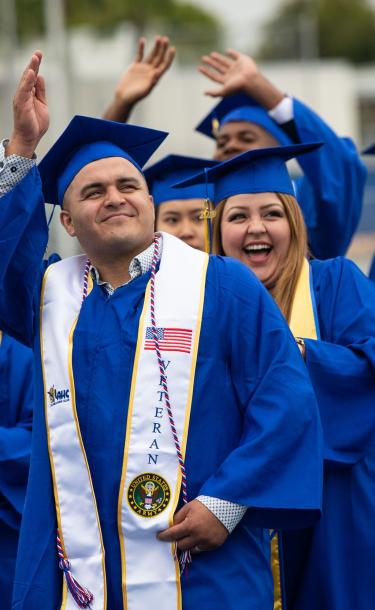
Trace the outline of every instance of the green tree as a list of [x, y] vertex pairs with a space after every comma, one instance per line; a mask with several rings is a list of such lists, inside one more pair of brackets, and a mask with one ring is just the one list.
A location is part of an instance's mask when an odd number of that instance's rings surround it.
[[[64, 0], [66, 20], [68, 27], [88, 25], [105, 34], [109, 33], [122, 22], [127, 21], [134, 25], [139, 35], [143, 34], [147, 28], [153, 28], [170, 37], [177, 48], [184, 49], [186, 54], [189, 46], [193, 48], [195, 57], [200, 53], [208, 51], [220, 44], [221, 36], [221, 27], [216, 17], [194, 5], [176, 0]], [[16, 0], [18, 23], [18, 32], [21, 40], [44, 32], [43, 1], [49, 0]]]
[[272, 19], [266, 24], [257, 56], [262, 59], [296, 59], [302, 57], [344, 58], [353, 63], [358, 64], [373, 61], [375, 57], [375, 13], [369, 4], [367, 0], [287, 0]]

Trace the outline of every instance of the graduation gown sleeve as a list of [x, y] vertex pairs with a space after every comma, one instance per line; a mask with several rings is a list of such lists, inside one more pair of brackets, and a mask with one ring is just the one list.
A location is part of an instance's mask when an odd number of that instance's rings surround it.
[[251, 272], [241, 264], [227, 259], [224, 264], [225, 270], [220, 299], [220, 303], [232, 303], [226, 318], [220, 322], [226, 326], [229, 336], [228, 359], [235, 392], [242, 409], [243, 419], [243, 429], [239, 446], [226, 457], [221, 466], [202, 488], [200, 493], [231, 501], [249, 507], [247, 518], [252, 525], [264, 527], [297, 527], [309, 524], [319, 517], [322, 480], [321, 439], [320, 422], [315, 397], [297, 346], [279, 310], [271, 297]]
[[366, 177], [366, 169], [356, 150], [354, 143], [348, 138], [340, 138], [334, 132], [316, 113], [299, 101], [293, 99], [294, 121], [300, 142], [323, 141], [324, 145], [320, 149], [299, 158], [298, 162], [305, 175], [297, 181], [296, 195], [302, 209], [308, 229], [308, 235], [311, 249], [315, 257], [324, 259], [345, 254], [359, 221], [362, 207], [362, 201]]
[[48, 239], [48, 234], [41, 183], [37, 168], [33, 168], [14, 188], [0, 199], [0, 328], [12, 336], [29, 346], [33, 343], [35, 317], [39, 296], [41, 266]]
[[317, 397], [322, 420], [325, 443], [325, 459], [337, 465], [354, 464], [364, 456], [369, 449], [369, 444], [373, 442], [375, 427], [375, 287], [351, 261], [341, 258], [330, 261], [313, 261], [312, 264], [318, 315], [320, 321], [322, 341], [306, 340], [306, 363]]

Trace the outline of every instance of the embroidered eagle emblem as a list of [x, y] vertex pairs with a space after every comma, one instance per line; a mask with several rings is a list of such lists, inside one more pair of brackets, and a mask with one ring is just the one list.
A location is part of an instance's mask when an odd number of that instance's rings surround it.
[[169, 503], [171, 494], [169, 485], [165, 479], [159, 475], [152, 473], [145, 473], [137, 476], [130, 484], [128, 488], [127, 497], [130, 507], [134, 512], [143, 517], [152, 517], [156, 516], [165, 510]]

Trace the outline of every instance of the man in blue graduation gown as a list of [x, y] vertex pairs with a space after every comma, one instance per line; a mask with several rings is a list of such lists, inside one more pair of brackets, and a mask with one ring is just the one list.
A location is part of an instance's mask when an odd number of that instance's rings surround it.
[[[43, 80], [38, 74], [42, 53], [36, 52], [24, 73], [16, 93], [14, 105], [15, 128], [6, 149], [4, 170], [19, 175], [19, 181], [0, 199], [0, 325], [34, 349], [37, 355], [36, 394], [39, 398], [35, 412], [30, 474], [22, 525], [13, 601], [13, 610], [54, 610], [71, 606], [71, 592], [83, 593], [86, 607], [119, 610], [125, 606], [129, 564], [124, 568], [122, 510], [130, 512], [130, 501], [119, 510], [119, 496], [123, 486], [123, 457], [135, 422], [127, 403], [134, 405], [133, 369], [140, 358], [138, 334], [147, 285], [155, 273], [151, 258], [159, 276], [170, 243], [188, 257], [206, 257], [171, 237], [163, 236], [161, 260], [155, 259], [156, 245], [153, 232], [153, 207], [140, 167], [165, 136], [153, 130], [76, 117], [40, 165], [40, 173], [32, 160], [36, 145], [49, 125]], [[267, 528], [304, 527], [319, 517], [321, 477], [320, 428], [315, 399], [294, 340], [274, 302], [253, 275], [241, 264], [218, 257], [209, 257], [204, 286], [204, 302], [192, 397], [185, 461], [188, 503], [177, 507], [173, 524], [148, 541], [160, 549], [175, 540], [180, 551], [196, 550], [187, 578], [181, 578], [182, 610], [223, 608], [241, 610], [272, 609], [273, 586], [269, 563], [269, 536]], [[49, 299], [69, 298], [75, 289], [75, 276], [48, 293], [55, 271], [75, 263], [72, 258], [49, 266], [42, 261], [48, 237], [43, 205], [45, 200], [64, 205], [60, 217], [68, 234], [77, 236], [90, 261], [91, 292], [86, 286], [74, 331], [70, 375], [74, 382], [76, 425], [61, 428], [65, 454], [59, 452], [59, 429], [54, 428], [53, 417], [63, 417], [65, 403], [71, 400], [68, 390], [42, 384], [59, 353], [45, 350], [51, 337], [43, 335]], [[61, 463], [66, 464], [73, 446], [84, 449], [105, 553], [105, 591], [101, 605], [94, 601], [71, 578], [81, 557], [69, 564], [70, 546], [59, 538], [58, 552], [69, 590], [64, 586], [56, 549], [56, 528], [66, 507], [60, 499], [60, 491], [67, 500], [75, 483], [74, 463], [70, 478]], [[139, 553], [132, 560], [139, 568], [135, 594], [127, 608], [137, 608], [137, 598], [153, 579], [146, 569], [147, 553]], [[73, 547], [92, 517], [86, 510], [86, 490], [82, 490], [77, 516], [82, 511], [86, 516], [70, 540]], [[158, 592], [158, 582], [153, 582], [152, 604], [167, 608], [170, 601]], [[165, 368], [174, 352], [166, 345], [162, 363]], [[66, 314], [64, 306], [57, 315], [56, 333]], [[194, 275], [197, 269], [181, 267], [179, 274]], [[93, 540], [84, 540], [81, 553], [85, 554]], [[95, 558], [81, 568], [90, 574]], [[66, 490], [59, 487], [60, 474], [67, 480]], [[155, 416], [162, 412], [164, 390]], [[137, 529], [129, 536], [129, 544], [139, 535]], [[173, 296], [173, 283], [164, 295]], [[33, 165], [23, 176], [25, 163]], [[73, 444], [78, 428], [80, 443]], [[67, 529], [75, 530], [74, 520]]]
[[366, 175], [366, 169], [351, 139], [338, 137], [325, 121], [306, 105], [297, 99], [286, 95], [265, 77], [251, 58], [243, 53], [232, 50], [225, 55], [214, 53], [203, 57], [203, 62], [199, 69], [201, 73], [221, 86], [205, 93], [214, 97], [223, 96], [222, 100], [196, 128], [199, 132], [216, 139], [215, 158], [222, 161], [254, 148], [319, 141], [324, 143], [323, 147], [297, 160], [304, 174], [296, 180], [296, 196], [303, 212], [308, 231], [309, 244], [314, 257], [324, 259], [345, 254], [360, 219]]
[[32, 400], [33, 382], [32, 351], [0, 331], [0, 580], [1, 606], [3, 610], [10, 610], [19, 532], [27, 482], [31, 444]]

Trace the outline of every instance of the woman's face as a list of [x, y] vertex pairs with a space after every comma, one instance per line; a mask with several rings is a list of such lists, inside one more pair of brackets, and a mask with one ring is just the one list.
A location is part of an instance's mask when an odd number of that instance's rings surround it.
[[225, 203], [221, 222], [221, 234], [223, 250], [226, 256], [230, 256], [239, 260], [248, 266], [266, 287], [270, 287], [276, 281], [282, 266], [286, 258], [290, 243], [290, 229], [283, 205], [276, 193], [257, 193], [255, 194], [243, 194], [229, 197]]
[[159, 205], [157, 214], [156, 227], [157, 231], [164, 231], [177, 237], [192, 247], [204, 251], [205, 245], [205, 228], [202, 216], [204, 209], [204, 199], [191, 199], [189, 200], [177, 200], [165, 202]]

